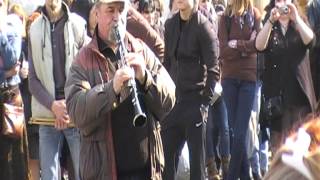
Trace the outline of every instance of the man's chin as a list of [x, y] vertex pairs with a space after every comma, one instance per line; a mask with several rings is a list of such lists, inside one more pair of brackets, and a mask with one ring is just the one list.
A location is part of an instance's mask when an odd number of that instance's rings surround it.
[[57, 7], [56, 5], [50, 5], [50, 10], [54, 12], [56, 11]]
[[58, 5], [50, 5], [50, 9], [54, 14], [59, 13], [60, 9]]

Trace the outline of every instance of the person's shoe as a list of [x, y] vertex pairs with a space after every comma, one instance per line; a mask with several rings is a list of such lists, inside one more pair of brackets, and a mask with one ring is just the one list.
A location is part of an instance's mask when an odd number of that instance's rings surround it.
[[260, 174], [261, 173], [256, 173], [252, 172], [253, 179], [256, 180], [262, 180], [262, 178]]
[[222, 175], [223, 179], [227, 179], [229, 167], [230, 160], [230, 156], [222, 156], [221, 160], [222, 166]]
[[216, 164], [214, 158], [209, 158], [207, 164], [208, 180], [219, 180], [221, 179], [219, 173], [218, 168], [217, 170]]

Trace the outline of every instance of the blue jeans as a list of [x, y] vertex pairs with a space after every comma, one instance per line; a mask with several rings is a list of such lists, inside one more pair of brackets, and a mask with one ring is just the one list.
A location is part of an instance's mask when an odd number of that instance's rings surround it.
[[269, 159], [268, 155], [269, 147], [269, 141], [265, 141], [260, 143], [260, 154], [259, 152], [260, 160], [260, 169], [265, 172], [269, 171], [268, 170]]
[[214, 150], [216, 147], [218, 143], [218, 136], [220, 136], [220, 143], [219, 151], [221, 156], [228, 157], [230, 154], [230, 143], [229, 128], [226, 105], [222, 96], [216, 103], [212, 106], [210, 106], [209, 111], [207, 126], [206, 140], [207, 146], [207, 156], [210, 157], [214, 157]]
[[253, 151], [251, 158], [249, 159], [251, 167], [252, 173], [259, 174], [260, 174], [260, 163], [259, 150], [255, 149], [254, 149], [254, 153]]
[[63, 130], [58, 130], [51, 126], [40, 125], [39, 130], [39, 141], [40, 159], [41, 175], [41, 179], [46, 180], [61, 180], [60, 176], [61, 172], [60, 167], [60, 161], [59, 161], [64, 138], [64, 135], [67, 141], [70, 151], [73, 163], [75, 178], [77, 180], [79, 180], [79, 168], [80, 146], [80, 138], [79, 131], [75, 128], [70, 128]]
[[[254, 148], [251, 156], [250, 158], [249, 156], [251, 168], [253, 173], [258, 174], [260, 174], [260, 168], [259, 145], [258, 131], [259, 125], [258, 127], [259, 122], [259, 118], [261, 99], [261, 91], [262, 83], [261, 81], [257, 81], [256, 85], [255, 96], [254, 100], [253, 105], [252, 111], [256, 113], [256, 117], [251, 118], [255, 121], [256, 125], [256, 129], [253, 130], [256, 132], [252, 133], [255, 137], [254, 139], [258, 141], [258, 142], [252, 142]], [[252, 139], [248, 138], [250, 139], [248, 140], [254, 140]]]
[[248, 157], [246, 151], [246, 136], [247, 132], [255, 95], [256, 83], [251, 81], [247, 81], [234, 79], [223, 79], [222, 84], [224, 93], [223, 95], [226, 103], [228, 115], [230, 129], [231, 139], [231, 158], [229, 168], [228, 176], [228, 180], [235, 180], [239, 178], [245, 180], [250, 179], [249, 170], [249, 166]]

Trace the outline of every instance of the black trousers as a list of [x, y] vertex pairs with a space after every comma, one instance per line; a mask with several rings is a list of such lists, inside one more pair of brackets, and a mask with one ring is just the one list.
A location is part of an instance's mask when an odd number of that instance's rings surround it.
[[208, 109], [201, 106], [201, 100], [196, 100], [192, 101], [179, 102], [173, 109], [164, 121], [162, 125], [162, 129], [161, 133], [163, 145], [165, 160], [165, 168], [163, 174], [163, 180], [174, 180], [178, 164], [177, 158], [178, 158], [185, 142], [187, 142], [189, 151], [190, 171], [190, 180], [205, 180], [205, 144], [206, 124]]

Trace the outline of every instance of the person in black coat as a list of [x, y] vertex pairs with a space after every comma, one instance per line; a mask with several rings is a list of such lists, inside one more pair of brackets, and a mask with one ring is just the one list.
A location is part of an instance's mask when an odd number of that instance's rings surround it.
[[215, 83], [219, 79], [218, 62], [218, 56], [219, 52], [218, 48], [217, 30], [207, 18], [198, 11], [198, 1], [192, 1], [182, 0], [177, 2], [178, 12], [168, 19], [165, 25], [165, 48], [164, 65], [169, 72], [176, 85], [176, 103], [174, 108], [162, 123], [162, 136], [166, 166], [163, 175], [163, 179], [174, 179], [178, 156], [185, 142], [187, 142], [189, 151], [190, 163], [190, 180], [201, 180], [205, 179], [205, 133], [208, 109], [208, 105]]

